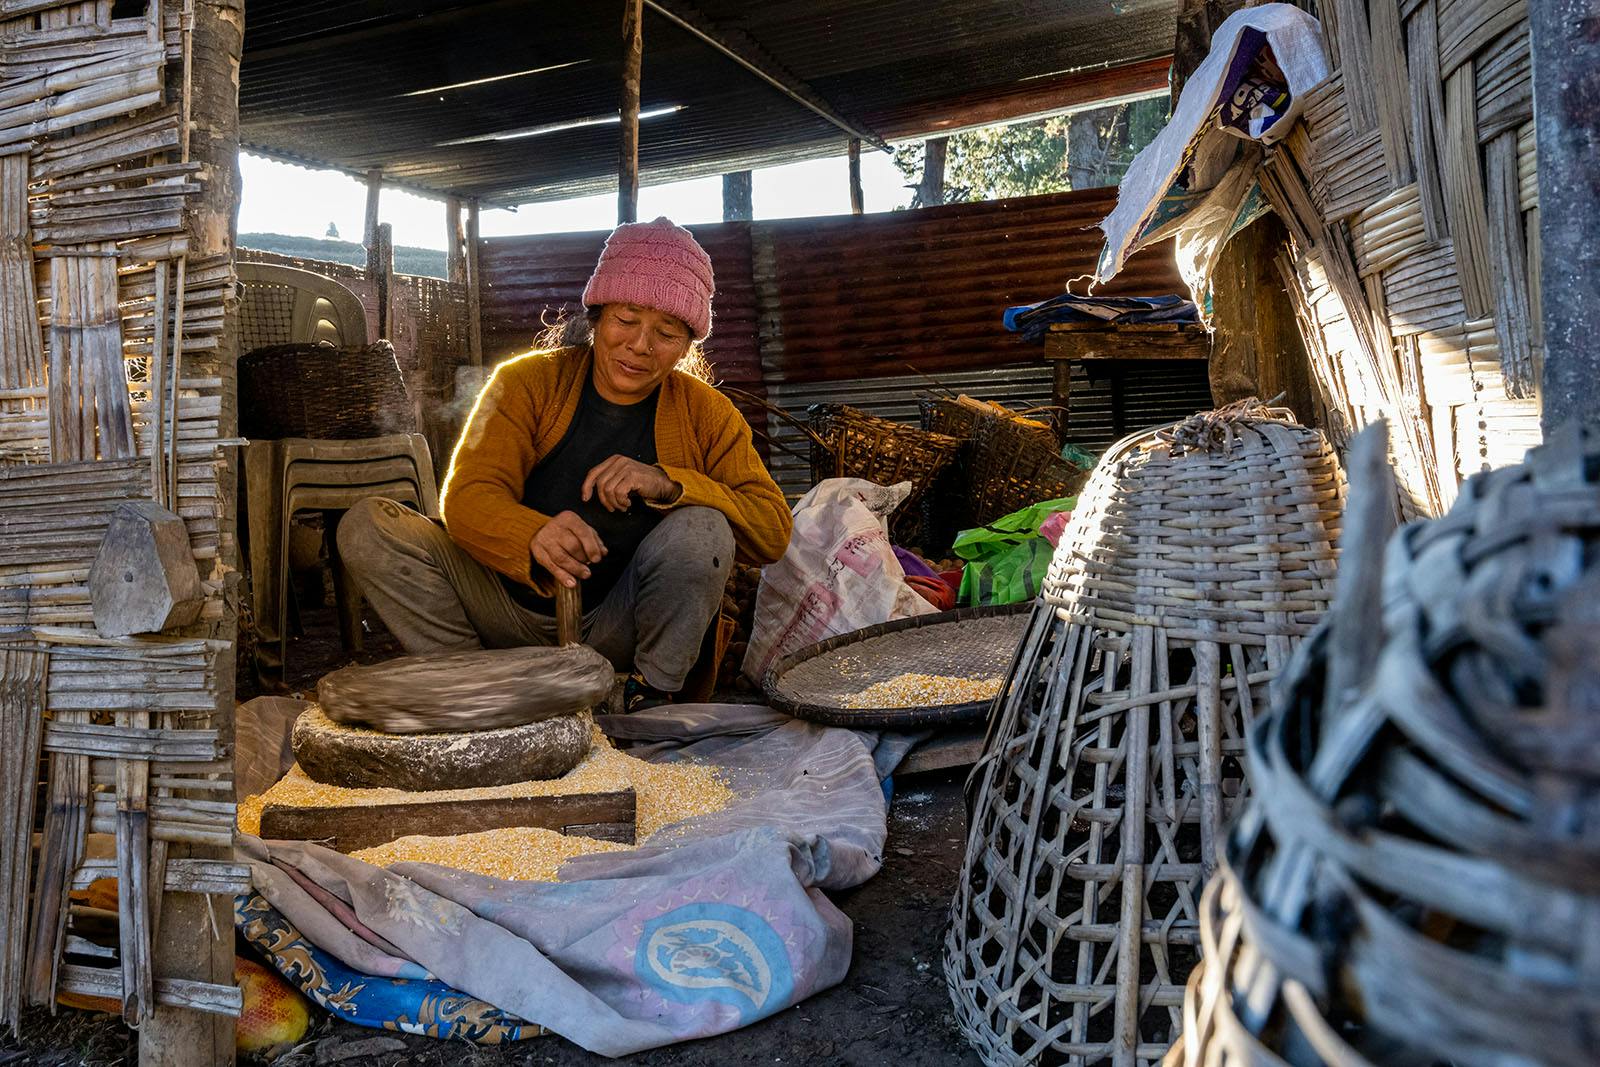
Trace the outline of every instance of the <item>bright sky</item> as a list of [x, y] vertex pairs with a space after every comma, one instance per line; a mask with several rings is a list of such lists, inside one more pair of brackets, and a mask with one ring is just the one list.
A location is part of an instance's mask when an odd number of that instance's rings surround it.
[[[342, 239], [361, 242], [364, 228], [365, 185], [354, 177], [335, 171], [315, 170], [241, 152], [242, 190], [238, 228], [243, 233], [262, 232], [321, 238], [333, 223]], [[754, 171], [753, 208], [756, 219], [769, 219], [841, 214], [849, 213], [847, 159], [843, 156]], [[515, 211], [491, 210], [483, 212], [479, 227], [484, 237], [521, 234], [610, 229], [615, 223], [615, 192], [564, 201], [524, 205]], [[721, 177], [712, 177], [640, 189], [639, 217], [646, 220], [662, 214], [683, 225], [722, 220]], [[380, 198], [380, 220], [392, 224], [394, 244], [434, 249], [446, 248], [443, 203], [388, 187]], [[886, 153], [867, 150], [862, 154], [862, 182], [866, 211], [886, 211], [909, 204], [911, 190]]]

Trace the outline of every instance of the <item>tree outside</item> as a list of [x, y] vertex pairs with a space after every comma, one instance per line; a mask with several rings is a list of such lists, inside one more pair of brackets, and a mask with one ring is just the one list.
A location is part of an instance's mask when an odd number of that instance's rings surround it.
[[[968, 202], [1102, 187], [1119, 183], [1136, 153], [1153, 139], [1167, 120], [1168, 99], [1163, 96], [1058, 115], [1038, 120], [981, 128], [948, 137], [942, 203]], [[916, 192], [911, 207], [924, 206], [928, 191], [923, 187], [924, 142], [909, 142], [895, 148], [894, 162]]]

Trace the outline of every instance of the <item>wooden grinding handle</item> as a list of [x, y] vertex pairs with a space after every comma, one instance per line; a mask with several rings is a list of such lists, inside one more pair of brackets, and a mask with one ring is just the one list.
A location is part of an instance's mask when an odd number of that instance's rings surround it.
[[581, 589], [577, 587], [569, 587], [559, 582], [556, 584], [555, 605], [558, 645], [565, 646], [581, 644], [582, 636], [582, 620]]

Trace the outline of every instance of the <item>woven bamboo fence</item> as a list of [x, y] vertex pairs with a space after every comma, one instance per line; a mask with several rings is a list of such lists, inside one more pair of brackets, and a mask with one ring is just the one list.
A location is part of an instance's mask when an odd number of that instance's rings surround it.
[[1312, 362], [1322, 424], [1341, 449], [1356, 430], [1380, 417], [1391, 419], [1395, 468], [1408, 515], [1440, 515], [1452, 501], [1462, 479], [1480, 470], [1512, 463], [1540, 439], [1536, 382], [1540, 359], [1538, 214], [1527, 6], [1485, 0], [1324, 0], [1316, 5], [1332, 76], [1309, 94], [1303, 118], [1285, 141], [1268, 150], [1259, 176], [1264, 192], [1293, 235], [1279, 262]]
[[[228, 645], [207, 635], [225, 615], [223, 592], [232, 551], [224, 507], [224, 385], [229, 373], [220, 332], [235, 286], [231, 259], [192, 253], [186, 227], [191, 204], [210, 176], [189, 157], [193, 8], [177, 0], [149, 0], [138, 16], [113, 18], [110, 0], [0, 4], [0, 738], [0, 1027], [18, 1025], [24, 1005], [54, 1005], [58, 993], [117, 999], [130, 1023], [144, 1022], [158, 1003], [236, 1014], [240, 997], [234, 987], [155, 977], [153, 956], [167, 891], [235, 894], [249, 886], [245, 867], [176, 854], [188, 846], [232, 847], [231, 759], [214, 723]], [[104, 638], [93, 627], [87, 577], [113, 511], [130, 500], [155, 500], [183, 518], [207, 597], [198, 626], [184, 633]], [[79, 908], [70, 895], [101, 877], [117, 877], [119, 944], [114, 968], [66, 962], [63, 951]]]
[[1232, 833], [1223, 863], [1201, 902], [1204, 965], [1190, 980], [1182, 1042], [1168, 1061], [1171, 1067], [1314, 1062], [1336, 1065], [1451, 1063], [1467, 1067], [1518, 1064], [1578, 1067], [1595, 1063], [1600, 1022], [1600, 831], [1593, 816], [1600, 793], [1594, 696], [1600, 677], [1600, 438], [1568, 427], [1517, 465], [1469, 480], [1446, 517], [1402, 528], [1388, 544], [1371, 537], [1360, 567], [1346, 565], [1331, 622], [1302, 647], [1273, 712], [1248, 737], [1255, 797]]
[[1130, 436], [1101, 458], [1065, 532], [1011, 676], [999, 697], [988, 743], [968, 787], [975, 789], [965, 863], [955, 899], [945, 961], [959, 1024], [989, 1064], [1149, 1064], [1159, 1059], [1177, 1035], [1185, 979], [1198, 958], [1201, 887], [1219, 850], [1224, 826], [1249, 790], [1243, 759], [1245, 732], [1266, 704], [1266, 688], [1330, 602], [1343, 494], [1343, 477], [1325, 437], [1255, 403], [1192, 419], [1173, 430]]

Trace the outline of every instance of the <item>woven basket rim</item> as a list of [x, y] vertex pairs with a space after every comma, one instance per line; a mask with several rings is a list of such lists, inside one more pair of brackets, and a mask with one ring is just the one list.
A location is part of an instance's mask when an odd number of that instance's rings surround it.
[[794, 717], [826, 725], [850, 727], [905, 727], [950, 725], [983, 719], [993, 703], [993, 699], [927, 707], [848, 709], [789, 699], [778, 690], [778, 683], [783, 675], [804, 662], [842, 647], [885, 635], [914, 629], [982, 619], [1023, 615], [1032, 611], [1036, 601], [1027, 601], [1023, 603], [960, 608], [886, 622], [837, 635], [803, 647], [777, 660], [768, 670], [762, 680], [762, 688], [770, 707]]

